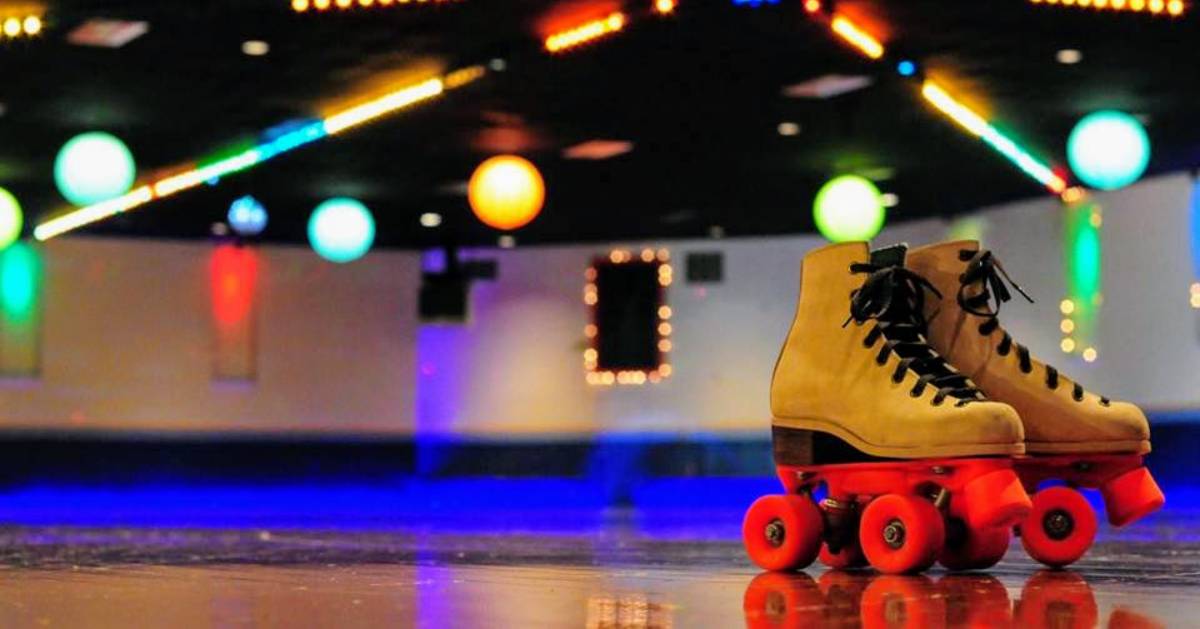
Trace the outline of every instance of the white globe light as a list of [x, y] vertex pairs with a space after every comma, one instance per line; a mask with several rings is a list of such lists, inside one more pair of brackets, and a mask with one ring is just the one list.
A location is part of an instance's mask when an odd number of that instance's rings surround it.
[[56, 184], [61, 194], [74, 205], [83, 206], [107, 200], [122, 195], [130, 189], [135, 179], [136, 167], [130, 151], [122, 141], [110, 134], [101, 132], [88, 132], [72, 138], [61, 148], [55, 160], [54, 173]]

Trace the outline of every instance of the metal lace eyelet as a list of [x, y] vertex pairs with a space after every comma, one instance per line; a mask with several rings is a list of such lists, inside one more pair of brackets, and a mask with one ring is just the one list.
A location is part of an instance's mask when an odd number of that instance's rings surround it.
[[910, 397], [914, 398], [918, 398], [921, 396], [922, 392], [918, 392], [918, 390], [916, 389], [911, 389], [909, 393]]
[[946, 398], [939, 398], [935, 397], [931, 402], [932, 406], [936, 406], [934, 407], [940, 406], [944, 403], [945, 399]]

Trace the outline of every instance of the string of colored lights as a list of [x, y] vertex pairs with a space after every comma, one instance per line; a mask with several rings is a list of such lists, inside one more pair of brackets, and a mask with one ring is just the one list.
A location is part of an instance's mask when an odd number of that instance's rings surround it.
[[[592, 385], [608, 386], [615, 385], [642, 385], [648, 383], [658, 383], [672, 374], [673, 369], [667, 357], [674, 347], [670, 337], [673, 331], [671, 322], [672, 310], [665, 302], [662, 291], [671, 285], [673, 271], [669, 262], [671, 253], [665, 248], [657, 249], [645, 248], [638, 257], [630, 250], [618, 249], [611, 251], [608, 257], [597, 259], [585, 272], [584, 303], [590, 308], [592, 323], [585, 325], [584, 332], [589, 344], [582, 354], [587, 382]], [[600, 367], [599, 324], [598, 307], [600, 295], [598, 286], [599, 266], [622, 265], [630, 263], [652, 265], [657, 269], [657, 281], [661, 288], [658, 298], [659, 304], [656, 311], [655, 344], [657, 351], [657, 365], [653, 368], [615, 369]]]
[[873, 60], [877, 60], [883, 57], [885, 50], [883, 45], [875, 38], [869, 34], [848, 18], [840, 15], [835, 15], [830, 24], [832, 31], [854, 47]]
[[1024, 150], [1011, 139], [1001, 133], [978, 114], [953, 98], [940, 86], [932, 80], [925, 80], [921, 89], [922, 96], [936, 108], [973, 135], [977, 136], [1008, 159], [1024, 172], [1041, 183], [1057, 195], [1066, 191], [1066, 181], [1048, 166], [1035, 158]]
[[41, 223], [34, 230], [34, 238], [42, 241], [200, 185], [206, 182], [252, 167], [283, 153], [407, 108], [480, 78], [487, 71], [481, 66], [471, 66], [447, 74], [402, 87], [373, 100], [350, 107], [320, 120], [312, 121], [272, 137], [257, 145], [230, 156], [177, 173], [138, 187], [119, 197], [79, 208]]
[[1133, 13], [1148, 13], [1154, 15], [1166, 14], [1173, 17], [1177, 17], [1183, 14], [1189, 6], [1182, 0], [1029, 0], [1030, 4], [1050, 6], [1060, 6], [1068, 8], [1089, 9], [1100, 11], [1107, 11]]
[[[382, 97], [334, 114], [322, 120], [313, 121], [241, 152], [138, 187], [119, 197], [79, 208], [43, 222], [35, 227], [34, 235], [37, 240], [46, 240], [204, 183], [257, 165], [275, 156], [432, 98], [482, 77], [486, 71], [482, 66], [470, 66], [446, 75], [402, 88]], [[601, 19], [591, 21], [549, 35], [544, 42], [547, 51], [554, 53], [573, 48], [623, 29], [629, 21], [627, 13], [616, 11]], [[661, 15], [671, 14], [677, 7], [677, 0], [652, 0], [649, 11]], [[329, 9], [329, 0], [311, 0], [311, 7], [320, 10]], [[337, 7], [346, 8], [353, 2], [338, 0]], [[383, 0], [374, 0], [383, 5], [389, 4]]]
[[31, 37], [41, 33], [43, 26], [43, 20], [41, 16], [30, 14], [28, 15], [11, 15], [0, 17], [0, 40], [6, 39], [14, 39], [21, 36]]
[[567, 49], [573, 48], [617, 32], [623, 29], [629, 18], [624, 12], [616, 11], [603, 18], [592, 20], [571, 28], [554, 33], [546, 37], [544, 41], [544, 47], [548, 52], [557, 53]]
[[345, 10], [353, 8], [363, 8], [401, 6], [420, 6], [451, 3], [458, 0], [290, 0], [293, 11], [300, 13], [306, 12], [311, 8], [319, 12], [325, 11], [335, 7], [340, 10]]
[[[1067, 188], [1067, 182], [1050, 167], [1033, 156], [1013, 140], [999, 131], [981, 116], [951, 96], [945, 88], [926, 78], [921, 85], [921, 94], [932, 105], [970, 133], [978, 137], [1014, 164], [1020, 169], [1055, 194], [1062, 194]], [[829, 14], [823, 11], [824, 5], [818, 0], [805, 0], [804, 9], [813, 18], [826, 24], [832, 33], [870, 59], [878, 61], [887, 58], [887, 49], [881, 41], [847, 16], [836, 13]], [[902, 77], [918, 77], [919, 65], [911, 59], [896, 59], [896, 70]]]

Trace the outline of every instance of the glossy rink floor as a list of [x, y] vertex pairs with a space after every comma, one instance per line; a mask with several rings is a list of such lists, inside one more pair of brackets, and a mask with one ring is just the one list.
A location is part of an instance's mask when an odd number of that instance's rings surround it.
[[1040, 571], [1015, 544], [1006, 560], [989, 573], [896, 577], [812, 570], [798, 575], [760, 574], [747, 562], [735, 537], [739, 513], [494, 513], [486, 517], [447, 516], [362, 528], [163, 528], [15, 527], [0, 532], [0, 627], [199, 627], [280, 626], [331, 627], [807, 627], [1137, 627], [1200, 626], [1200, 539], [1195, 535], [1200, 513], [1167, 512], [1119, 533], [1106, 530], [1089, 556], [1072, 571]]

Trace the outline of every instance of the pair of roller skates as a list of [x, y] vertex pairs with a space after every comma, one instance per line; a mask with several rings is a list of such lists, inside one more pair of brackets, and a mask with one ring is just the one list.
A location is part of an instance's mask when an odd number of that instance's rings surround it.
[[1164, 497], [1141, 461], [1150, 448], [1148, 423], [1138, 407], [1094, 395], [1035, 358], [998, 325], [998, 309], [1017, 289], [994, 256], [973, 241], [957, 241], [908, 251], [903, 245], [870, 252], [866, 243], [835, 244], [808, 253], [802, 266], [800, 298], [795, 318], [777, 363], [771, 387], [774, 459], [785, 494], [760, 497], [747, 511], [742, 534], [750, 558], [764, 570], [801, 570], [818, 558], [832, 568], [870, 567], [893, 574], [923, 571], [937, 562], [954, 571], [991, 567], [1005, 555], [1015, 529], [1032, 558], [1054, 567], [1070, 564], [1087, 552], [1097, 529], [1096, 515], [1077, 488], [1100, 488], [1111, 524], [1123, 526], [1161, 507]]

